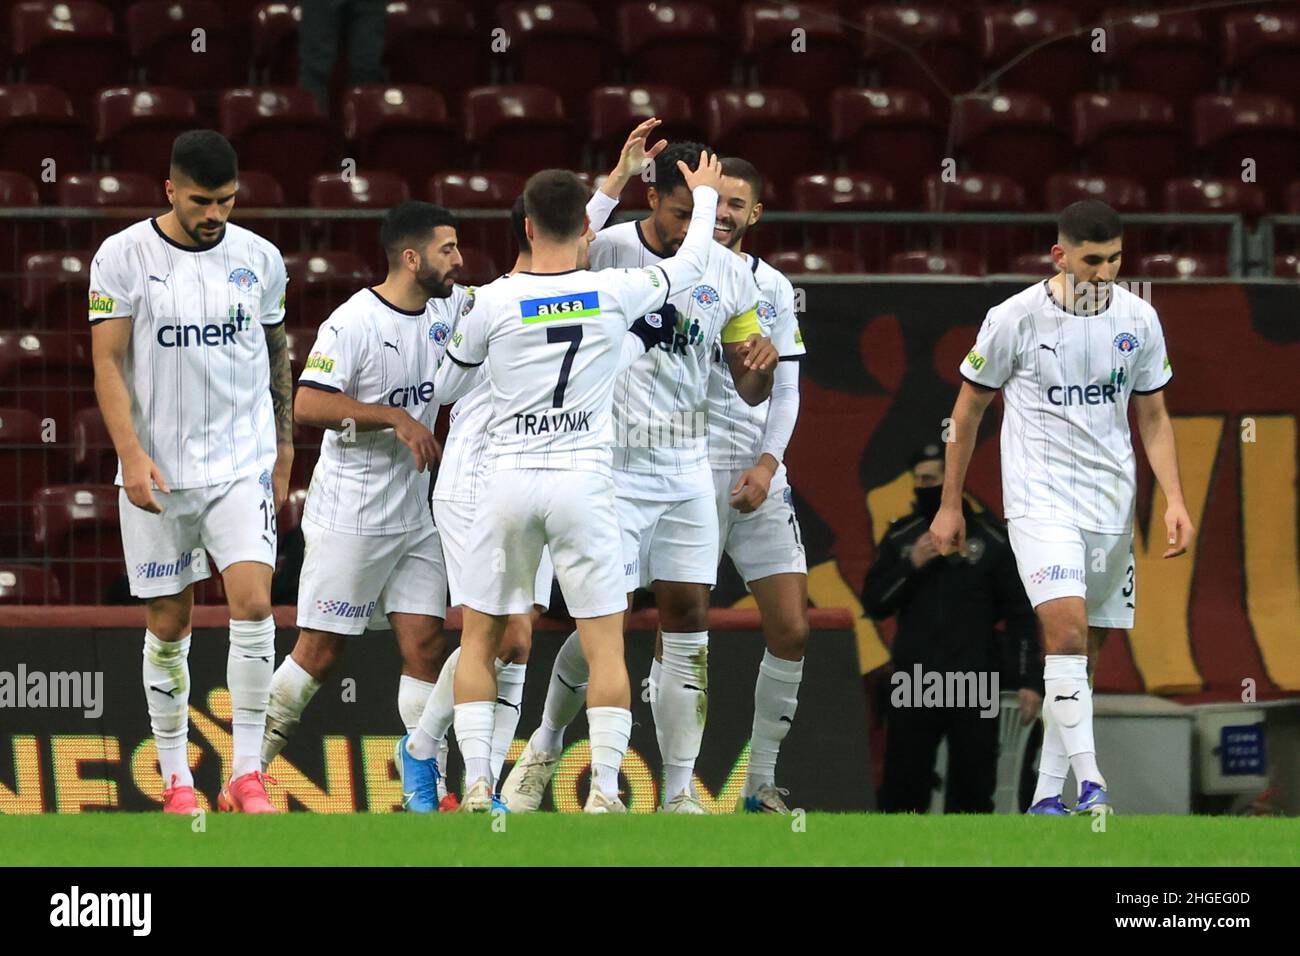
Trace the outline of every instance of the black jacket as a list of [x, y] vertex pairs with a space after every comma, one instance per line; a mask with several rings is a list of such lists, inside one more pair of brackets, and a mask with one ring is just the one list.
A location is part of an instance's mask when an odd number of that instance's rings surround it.
[[[864, 582], [862, 601], [868, 615], [877, 620], [900, 615], [891, 654], [895, 668], [908, 669], [919, 663], [925, 670], [948, 671], [1000, 670], [1005, 688], [1030, 687], [1042, 692], [1042, 674], [1035, 616], [1022, 586], [1004, 525], [992, 515], [965, 507], [967, 556], [937, 557], [918, 570], [909, 559], [913, 542], [929, 529], [930, 519], [916, 512], [891, 524], [881, 542], [876, 560]], [[1006, 639], [1001, 641], [994, 626], [1005, 621]]]

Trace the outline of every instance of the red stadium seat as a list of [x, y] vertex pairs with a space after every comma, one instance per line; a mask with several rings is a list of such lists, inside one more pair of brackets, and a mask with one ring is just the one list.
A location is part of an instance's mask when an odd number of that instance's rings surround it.
[[1112, 94], [1087, 93], [1076, 96], [1073, 103], [1073, 126], [1075, 145], [1085, 152], [1086, 166], [1089, 172], [1127, 175], [1137, 179], [1151, 195], [1157, 194], [1167, 179], [1190, 173], [1190, 143], [1186, 131], [1176, 123], [1174, 108], [1168, 100], [1155, 94], [1134, 93]]
[[40, 418], [24, 408], [0, 407], [0, 471], [5, 477], [0, 493], [0, 547], [8, 557], [28, 552], [32, 530], [30, 507], [32, 496], [49, 481], [50, 458], [42, 441], [43, 429]]
[[1274, 256], [1274, 276], [1294, 280], [1300, 280], [1300, 254], [1292, 252]]
[[1217, 57], [1195, 13], [1148, 10], [1137, 11], [1114, 8], [1106, 11], [1106, 20], [1116, 20], [1107, 30], [1108, 37], [1107, 57], [1123, 91], [1136, 90], [1163, 95], [1173, 104], [1179, 121], [1186, 122], [1190, 117], [1191, 101], [1197, 95], [1215, 90], [1218, 77]]
[[1139, 261], [1135, 277], [1140, 279], [1159, 278], [1179, 279], [1217, 277], [1222, 277], [1228, 274], [1225, 256], [1200, 253], [1157, 253], [1143, 256]]
[[470, 89], [488, 81], [487, 63], [490, 52], [487, 20], [477, 24], [466, 3], [435, 0], [398, 0], [387, 5], [384, 61], [393, 83], [416, 84], [434, 87], [444, 96], [453, 114], [459, 117], [464, 95]]
[[[252, 230], [272, 242], [279, 248], [306, 248], [310, 243], [310, 224], [303, 220], [293, 219], [284, 219], [265, 213], [285, 205], [284, 191], [275, 177], [262, 171], [246, 169], [241, 166], [238, 172], [238, 185], [232, 220]], [[260, 210], [257, 216], [248, 215], [249, 210]]]
[[44, 422], [51, 421], [64, 446], [70, 441], [75, 410], [94, 404], [93, 373], [89, 336], [41, 330], [0, 333], [0, 406], [22, 408]]
[[821, 248], [798, 251], [777, 252], [767, 257], [768, 263], [787, 276], [805, 274], [855, 274], [865, 272], [864, 264], [852, 253], [847, 250], [834, 248]]
[[978, 256], [972, 252], [964, 251], [941, 252], [922, 250], [899, 252], [889, 257], [887, 272], [893, 274], [917, 274], [978, 276], [984, 274], [984, 267]]
[[[90, 138], [82, 121], [76, 117], [70, 100], [64, 92], [52, 85], [21, 84], [0, 87], [0, 169], [12, 170], [28, 177], [38, 185], [42, 202], [53, 202], [58, 175], [65, 171], [89, 168], [91, 164]], [[55, 182], [46, 182], [43, 173], [49, 160], [54, 162]]]
[[72, 435], [73, 449], [72, 459], [76, 480], [93, 483], [114, 483], [118, 461], [115, 449], [99, 408], [93, 406], [81, 409], [74, 414]]
[[853, 89], [841, 88], [832, 94], [831, 130], [836, 149], [847, 167], [881, 174], [893, 183], [901, 208], [919, 208], [922, 199], [921, 178], [924, 171], [937, 168], [944, 154], [944, 132], [935, 120], [929, 101], [921, 94], [906, 89]]
[[708, 95], [708, 144], [722, 154], [754, 158], [782, 202], [786, 200], [791, 182], [795, 176], [817, 170], [825, 165], [826, 156], [820, 131], [812, 121], [806, 102], [797, 93], [776, 87], [744, 90], [713, 90]]
[[388, 170], [401, 176], [412, 189], [425, 182], [435, 170], [458, 166], [461, 152], [460, 134], [449, 124], [446, 103], [436, 90], [419, 86], [389, 86], [373, 84], [349, 88], [344, 95], [342, 106], [343, 136], [354, 148], [359, 164], [365, 168]]
[[[325, 173], [312, 178], [310, 191], [310, 205], [315, 208], [356, 210], [363, 209], [386, 210], [410, 198], [410, 191], [404, 179], [391, 172], [375, 170], [357, 173], [345, 179], [341, 173]], [[313, 224], [319, 239], [317, 245], [331, 249], [353, 251], [367, 261], [378, 274], [386, 274], [387, 260], [379, 241], [380, 217], [372, 219], [339, 221], [321, 220]]]
[[286, 201], [292, 205], [306, 204], [310, 176], [334, 166], [335, 140], [328, 119], [321, 114], [311, 94], [296, 87], [240, 88], [225, 91], [220, 98], [221, 132], [233, 143], [242, 164], [274, 175], [284, 189]]
[[532, 2], [501, 3], [497, 8], [497, 21], [511, 39], [505, 54], [513, 82], [546, 86], [559, 93], [568, 114], [577, 117], [584, 113], [588, 92], [606, 79], [608, 41], [602, 36], [597, 19], [587, 4], [570, 0], [536, 0]]
[[1015, 274], [1040, 276], [1053, 274], [1057, 271], [1050, 252], [1033, 252], [1020, 254], [1012, 258], [1008, 272]]
[[[894, 210], [898, 205], [893, 185], [880, 175], [858, 171], [810, 174], [796, 177], [791, 188], [793, 210], [804, 212], [856, 212]], [[868, 271], [880, 271], [888, 253], [895, 250], [901, 238], [893, 227], [874, 224], [867, 226], [849, 223], [817, 224], [810, 223], [803, 227], [809, 243], [816, 247], [850, 248], [863, 261]], [[783, 230], [777, 238], [788, 248], [796, 237]], [[779, 226], [764, 224], [753, 235], [783, 229]]]
[[465, 94], [465, 138], [474, 149], [481, 167], [504, 170], [527, 176], [543, 168], [570, 168], [577, 165], [579, 140], [565, 118], [560, 96], [549, 88], [527, 85], [475, 87]]
[[[523, 191], [526, 180], [512, 172], [486, 171], [448, 171], [433, 176], [429, 182], [429, 196], [433, 202], [451, 209], [510, 209]], [[513, 263], [517, 252], [516, 245], [508, 220], [464, 220], [459, 223], [458, 236], [460, 244], [481, 249], [498, 261]]]
[[[784, 4], [750, 3], [743, 8], [741, 21], [742, 49], [754, 86], [778, 86], [792, 89], [806, 99], [818, 120], [826, 120], [829, 94], [837, 87], [854, 85], [857, 75], [856, 37], [846, 30], [835, 10], [826, 3], [788, 3]], [[791, 32], [797, 27], [803, 31], [801, 48], [795, 50]]]
[[871, 84], [882, 87], [915, 90], [925, 97], [936, 120], [946, 125], [949, 96], [974, 88], [979, 76], [979, 52], [962, 23], [958, 12], [933, 3], [906, 3], [899, 5], [877, 3], [861, 12], [863, 53], [869, 70]]
[[[1196, 178], [1188, 177], [1169, 180], [1163, 191], [1165, 211], [1185, 213], [1234, 213], [1242, 215], [1251, 223], [1266, 211], [1267, 202], [1265, 194], [1259, 185], [1246, 183], [1232, 177], [1216, 178]], [[1227, 247], [1230, 234], [1228, 226], [1194, 225], [1169, 226], [1164, 233], [1165, 249], [1172, 250], [1220, 253]]]
[[1099, 59], [1092, 51], [1090, 34], [1078, 31], [1079, 23], [1074, 11], [1067, 7], [1050, 4], [1030, 4], [1023, 6], [1003, 5], [983, 9], [981, 27], [983, 62], [988, 69], [999, 69], [1032, 46], [1034, 51], [997, 76], [997, 89], [1031, 92], [1044, 96], [1063, 116], [1074, 94], [1096, 88], [1094, 73]]
[[92, 251], [77, 251], [31, 253], [24, 258], [22, 268], [22, 305], [29, 327], [89, 334], [87, 303]]
[[296, 83], [299, 71], [298, 56], [298, 31], [302, 16], [302, 8], [298, 3], [272, 2], [259, 5], [253, 13], [251, 36], [252, 65], [257, 84], [266, 85], [286, 85]]
[[684, 140], [703, 141], [702, 128], [695, 122], [689, 96], [681, 88], [647, 85], [643, 86], [602, 86], [591, 91], [588, 103], [590, 142], [597, 168], [608, 169], [616, 159], [629, 133], [647, 118], [658, 117], [662, 122], [650, 136], [650, 145], [664, 138], [671, 142]]
[[464, 261], [461, 282], [468, 285], [482, 285], [492, 281], [500, 276], [502, 272], [497, 263], [488, 253], [476, 248], [461, 246], [460, 251]]
[[1062, 172], [1053, 174], [1047, 179], [1045, 193], [1048, 211], [1058, 212], [1066, 206], [1083, 199], [1100, 199], [1118, 211], [1145, 211], [1149, 208], [1147, 191], [1136, 179], [1117, 174], [1082, 174]]
[[952, 119], [953, 142], [964, 154], [973, 172], [1001, 174], [1015, 179], [1025, 189], [1031, 205], [1042, 206], [1044, 180], [1052, 170], [1069, 166], [1073, 158], [1073, 151], [1067, 135], [1054, 120], [1051, 107], [1047, 100], [1035, 94], [1009, 92], [962, 97], [955, 102]]
[[310, 252], [285, 253], [284, 260], [289, 280], [287, 299], [287, 323], [290, 327], [305, 330], [316, 330], [330, 313], [358, 290], [375, 282], [375, 275], [364, 259], [353, 252], [331, 250]]
[[91, 97], [100, 88], [127, 82], [127, 59], [123, 38], [115, 32], [112, 13], [102, 5], [86, 0], [35, 0], [16, 4], [12, 10], [14, 63], [26, 83], [52, 83], [65, 91], [82, 117], [88, 117]]
[[198, 126], [195, 102], [183, 89], [155, 87], [121, 87], [101, 90], [96, 97], [96, 148], [114, 171], [135, 171], [155, 178], [166, 177], [173, 145], [177, 135]]
[[1194, 105], [1196, 147], [1203, 153], [1213, 174], [1224, 176], [1241, 176], [1244, 160], [1251, 159], [1255, 165], [1255, 180], [1264, 190], [1272, 205], [1281, 208], [1285, 185], [1300, 167], [1300, 131], [1296, 125], [1294, 108], [1283, 98], [1266, 94], [1243, 93], [1230, 96], [1209, 95], [1198, 97]]
[[[248, 59], [233, 30], [234, 17], [219, 3], [208, 0], [146, 0], [134, 3], [126, 10], [126, 28], [132, 60], [149, 85], [163, 85], [195, 90], [212, 90], [248, 83]], [[204, 45], [202, 51], [194, 51], [194, 29], [203, 29]]]
[[238, 174], [238, 188], [235, 201], [245, 207], [251, 208], [280, 206], [284, 204], [284, 191], [274, 176], [264, 172], [240, 168]]
[[701, 94], [713, 88], [729, 85], [732, 80], [732, 64], [719, 30], [717, 14], [707, 4], [695, 2], [643, 2], [622, 3], [618, 10], [618, 41], [624, 66], [631, 81], [640, 84], [655, 84], [684, 87], [694, 91], [694, 107], [700, 111], [705, 105]]
[[43, 568], [33, 565], [6, 564], [0, 564], [0, 605], [48, 605], [61, 603], [61, 593], [57, 578]]
[[[1024, 190], [1014, 180], [994, 174], [967, 173], [960, 176], [956, 182], [944, 182], [938, 173], [925, 176], [926, 210], [934, 212], [1024, 212], [1027, 204]], [[940, 248], [947, 250], [977, 251], [990, 271], [1002, 272], [1015, 251], [1031, 245], [1022, 225], [973, 224], [966, 226], [944, 226], [939, 229]]]
[[[39, 248], [40, 224], [15, 220], [0, 228], [0, 311], [0, 315], [13, 315], [14, 306], [19, 299], [19, 284], [22, 271], [20, 259], [32, 249]], [[15, 209], [39, 206], [39, 192], [34, 182], [28, 177], [19, 173], [0, 170], [0, 208]]]
[[119, 524], [119, 488], [110, 484], [74, 484], [48, 486], [37, 491], [33, 503], [35, 547], [52, 560], [52, 568], [70, 604], [103, 604], [111, 586], [125, 573]]
[[1225, 62], [1244, 90], [1272, 93], [1286, 98], [1300, 110], [1300, 13], [1275, 8], [1256, 13], [1228, 13], [1223, 20]]
[[[159, 214], [165, 211], [166, 201], [162, 176], [158, 174], [152, 176], [139, 172], [123, 171], [119, 173], [67, 173], [61, 176], [56, 193], [58, 204], [69, 207], [140, 207], [143, 216]], [[97, 248], [104, 239], [128, 225], [132, 220], [69, 220], [65, 226], [67, 248]]]

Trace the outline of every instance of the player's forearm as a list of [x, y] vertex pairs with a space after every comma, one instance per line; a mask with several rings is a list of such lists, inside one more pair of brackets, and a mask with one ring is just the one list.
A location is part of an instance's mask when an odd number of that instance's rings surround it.
[[293, 379], [285, 326], [281, 324], [265, 328], [265, 333], [270, 369], [271, 391], [278, 445], [293, 446]]
[[713, 236], [718, 198], [718, 193], [710, 187], [700, 185], [693, 190], [694, 208], [686, 236], [675, 255], [658, 263], [667, 275], [672, 289], [684, 289], [694, 285], [703, 277]]
[[1138, 417], [1139, 431], [1153, 472], [1169, 504], [1180, 504], [1184, 502], [1177, 457], [1175, 433], [1169, 415], [1162, 410], [1157, 413]]
[[798, 362], [781, 361], [774, 372], [771, 398], [761, 446], [763, 454], [768, 455], [778, 462], [782, 461], [797, 422], [800, 403], [798, 380]]
[[144, 454], [143, 448], [135, 431], [131, 413], [131, 399], [119, 360], [108, 357], [95, 356], [94, 361], [96, 399], [103, 419], [118, 458], [125, 462], [136, 456]]
[[458, 400], [473, 389], [482, 379], [483, 367], [481, 363], [476, 365], [467, 365], [457, 362], [448, 352], [435, 374], [434, 385], [435, 400], [440, 404], [451, 404]]
[[401, 409], [386, 405], [363, 403], [341, 392], [326, 391], [306, 385], [299, 388], [294, 406], [295, 413], [299, 421], [309, 426], [338, 431], [350, 429], [360, 432], [372, 431], [395, 427], [398, 415], [405, 414]]
[[953, 410], [945, 455], [945, 474], [941, 507], [960, 509], [966, 475], [975, 446], [980, 422], [991, 395], [986, 399], [976, 394], [973, 386], [964, 383]]
[[618, 185], [616, 192], [609, 192], [607, 188], [611, 181], [607, 179], [605, 184], [591, 198], [586, 207], [590, 229], [594, 232], [600, 232], [603, 228], [618, 203], [618, 197], [623, 185]]

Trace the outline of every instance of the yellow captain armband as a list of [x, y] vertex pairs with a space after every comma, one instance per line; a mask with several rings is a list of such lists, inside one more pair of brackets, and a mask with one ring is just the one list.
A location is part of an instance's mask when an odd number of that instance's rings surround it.
[[753, 334], [762, 334], [762, 330], [758, 322], [756, 307], [750, 309], [730, 319], [722, 331], [721, 336], [723, 344], [728, 344], [745, 342]]

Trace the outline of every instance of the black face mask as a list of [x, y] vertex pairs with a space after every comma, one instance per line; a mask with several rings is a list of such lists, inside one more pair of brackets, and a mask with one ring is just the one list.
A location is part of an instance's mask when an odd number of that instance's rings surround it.
[[913, 487], [918, 511], [929, 518], [933, 519], [940, 507], [942, 496], [942, 486], [933, 486], [929, 487]]

